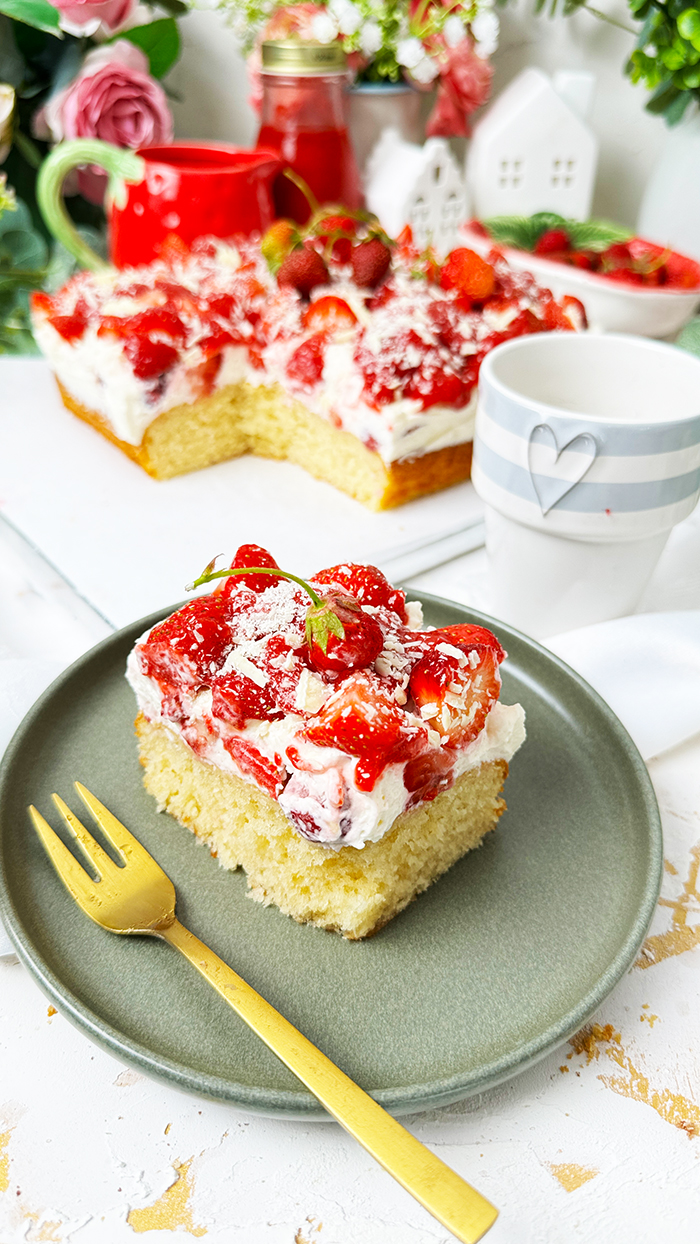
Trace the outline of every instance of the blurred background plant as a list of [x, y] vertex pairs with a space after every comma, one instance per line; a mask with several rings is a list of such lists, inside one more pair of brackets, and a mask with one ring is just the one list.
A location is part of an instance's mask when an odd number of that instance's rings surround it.
[[700, 4], [688, 4], [686, 0], [627, 0], [631, 18], [642, 25], [633, 27], [619, 22], [585, 0], [535, 0], [536, 12], [547, 12], [550, 17], [567, 16], [583, 10], [604, 21], [619, 26], [637, 36], [636, 45], [625, 66], [625, 73], [633, 83], [642, 83], [651, 93], [645, 107], [650, 113], [662, 115], [670, 126], [680, 123], [691, 104], [700, 105]]
[[[73, 259], [50, 239], [37, 206], [35, 188], [37, 172], [48, 150], [62, 140], [77, 137], [95, 137], [128, 147], [172, 139], [172, 118], [161, 80], [177, 60], [181, 46], [176, 17], [188, 10], [184, 0], [159, 0], [150, 6], [127, 0], [0, 0], [0, 315], [0, 352], [26, 353], [34, 349], [28, 318], [28, 293], [35, 288], [56, 289], [73, 271]], [[95, 249], [105, 252], [104, 176], [85, 168], [67, 186], [67, 207], [76, 225]]]

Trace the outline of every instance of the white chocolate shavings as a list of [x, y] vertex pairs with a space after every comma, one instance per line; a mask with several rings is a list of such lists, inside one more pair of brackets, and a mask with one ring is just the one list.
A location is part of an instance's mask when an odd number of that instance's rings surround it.
[[331, 693], [331, 688], [316, 674], [304, 667], [295, 694], [295, 705], [302, 713], [314, 714], [318, 712]]

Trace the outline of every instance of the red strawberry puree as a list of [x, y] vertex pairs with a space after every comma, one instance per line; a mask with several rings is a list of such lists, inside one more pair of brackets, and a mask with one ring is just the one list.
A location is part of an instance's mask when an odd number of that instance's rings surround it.
[[[383, 836], [402, 812], [434, 798], [468, 770], [495, 759], [509, 760], [525, 738], [523, 708], [501, 705], [499, 665], [505, 655], [496, 637], [483, 627], [465, 624], [422, 630], [421, 610], [374, 567], [349, 564], [328, 568], [310, 579], [310, 586], [341, 617], [343, 634], [329, 633], [325, 649], [306, 630], [311, 601], [305, 589], [288, 580], [259, 572], [224, 578], [210, 595], [196, 598], [140, 639], [130, 656], [126, 672], [143, 714], [183, 739], [201, 759], [259, 787], [276, 800], [299, 835], [329, 847], [362, 846]], [[269, 553], [253, 544], [239, 548], [232, 567], [277, 568]]]
[[[120, 440], [138, 446], [148, 425], [164, 411], [244, 380], [253, 387], [276, 384], [334, 426], [350, 432], [388, 464], [472, 440], [476, 385], [481, 360], [494, 345], [523, 333], [572, 329], [585, 323], [582, 306], [571, 299], [562, 307], [527, 274], [514, 274], [501, 257], [487, 263], [467, 248], [457, 248], [441, 265], [434, 256], [419, 255], [408, 240], [390, 250], [379, 238], [331, 240], [345, 217], [328, 217], [329, 232], [290, 252], [273, 275], [256, 241], [233, 245], [207, 239], [195, 243], [192, 251], [140, 268], [109, 274], [78, 273], [57, 295], [36, 294], [33, 304], [35, 335], [64, 388], [81, 406], [100, 415]], [[277, 221], [263, 245], [277, 245], [289, 226]]]

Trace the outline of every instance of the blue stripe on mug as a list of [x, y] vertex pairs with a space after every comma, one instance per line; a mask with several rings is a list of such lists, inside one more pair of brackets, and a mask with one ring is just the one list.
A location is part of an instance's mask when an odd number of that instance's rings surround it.
[[[668, 479], [629, 483], [607, 484], [586, 483], [585, 479], [573, 485], [556, 503], [556, 510], [576, 513], [602, 513], [608, 510], [619, 513], [644, 511], [671, 505], [687, 498], [700, 488], [700, 467], [688, 473]], [[475, 444], [475, 459], [484, 476], [503, 489], [541, 508], [539, 497], [529, 471], [507, 460], [488, 447], [477, 437]], [[549, 481], [554, 477], [538, 476], [538, 480]]]
[[[632, 456], [662, 453], [690, 447], [700, 443], [700, 413], [694, 418], [655, 424], [640, 424], [599, 422], [593, 419], [582, 419], [575, 414], [558, 413], [553, 409], [522, 397], [515, 402], [509, 396], [491, 388], [487, 382], [481, 385], [479, 403], [489, 418], [503, 428], [527, 440], [535, 425], [546, 421], [557, 435], [557, 440], [566, 439], [585, 434], [594, 436], [602, 452], [597, 456]], [[697, 403], [700, 411], [700, 393]]]

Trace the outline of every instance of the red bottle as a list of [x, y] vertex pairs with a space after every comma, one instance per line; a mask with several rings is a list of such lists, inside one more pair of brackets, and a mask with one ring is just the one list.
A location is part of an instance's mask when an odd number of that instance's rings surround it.
[[[293, 169], [309, 186], [319, 203], [339, 203], [351, 208], [360, 208], [363, 202], [359, 174], [346, 123], [344, 92], [348, 78], [346, 58], [338, 42], [323, 45], [290, 39], [265, 42], [262, 47], [263, 98], [261, 124], [256, 147], [279, 152], [283, 166]], [[300, 190], [283, 175], [279, 175], [272, 188], [277, 215], [305, 223], [310, 214], [309, 206]]]

